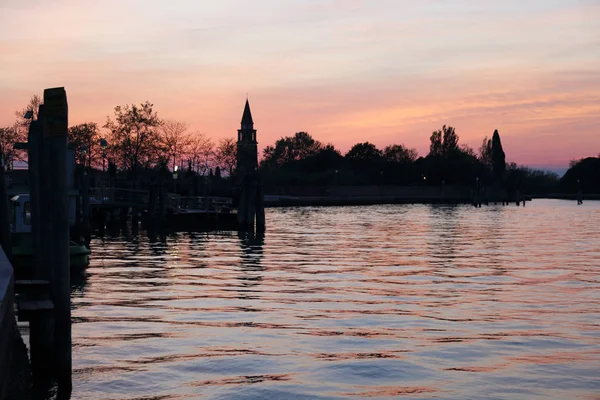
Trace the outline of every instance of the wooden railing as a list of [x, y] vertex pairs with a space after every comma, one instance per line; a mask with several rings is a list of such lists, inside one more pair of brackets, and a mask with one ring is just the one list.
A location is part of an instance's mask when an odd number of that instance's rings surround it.
[[95, 205], [102, 204], [106, 205], [121, 206], [146, 207], [149, 202], [149, 192], [144, 190], [137, 190], [121, 188], [92, 188], [90, 191], [90, 204]]
[[230, 212], [232, 208], [232, 199], [224, 197], [215, 197], [193, 196], [172, 196], [171, 201], [171, 205], [174, 210], [196, 210], [208, 212]]
[[[147, 208], [152, 203], [150, 197], [150, 192], [143, 190], [136, 190], [120, 188], [92, 188], [90, 191], [90, 205], [101, 205], [119, 207], [130, 207]], [[192, 210], [210, 212], [230, 212], [232, 208], [232, 199], [225, 197], [189, 196], [182, 196], [174, 194], [168, 194], [167, 200], [168, 208], [176, 211], [187, 211]], [[155, 199], [154, 204], [158, 204], [158, 199]]]

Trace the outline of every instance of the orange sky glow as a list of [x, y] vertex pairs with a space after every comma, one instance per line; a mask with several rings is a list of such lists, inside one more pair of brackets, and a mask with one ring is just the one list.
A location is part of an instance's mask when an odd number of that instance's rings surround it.
[[218, 2], [135, 0], [76, 1], [2, 0], [0, 4], [0, 126], [13, 124], [15, 110], [23, 108], [32, 94], [40, 94], [46, 87], [65, 86], [69, 101], [71, 124], [93, 121], [102, 125], [117, 104], [152, 102], [160, 117], [187, 122], [191, 131], [203, 132], [215, 139], [236, 136], [248, 92], [261, 148], [298, 131], [306, 131], [321, 142], [331, 143], [344, 152], [357, 142], [369, 141], [380, 147], [397, 142], [417, 149], [421, 155], [427, 155], [430, 133], [445, 124], [455, 126], [462, 142], [478, 148], [483, 138], [498, 128], [509, 161], [549, 168], [565, 168], [571, 159], [600, 154], [600, 3], [594, 0], [473, 1], [469, 0], [364, 0], [222, 0]]

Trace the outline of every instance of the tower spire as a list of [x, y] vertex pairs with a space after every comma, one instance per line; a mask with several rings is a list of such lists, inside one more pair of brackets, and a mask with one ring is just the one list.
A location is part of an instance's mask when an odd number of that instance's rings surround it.
[[250, 109], [248, 98], [247, 97], [246, 101], [242, 119], [241, 122], [243, 130], [245, 128], [247, 128], [252, 129], [253, 125], [253, 121]]
[[257, 170], [258, 166], [258, 155], [256, 135], [256, 131], [254, 128], [253, 120], [248, 99], [246, 99], [244, 110], [241, 122], [241, 129], [238, 130], [237, 155], [237, 171], [240, 177], [244, 177], [246, 174]]

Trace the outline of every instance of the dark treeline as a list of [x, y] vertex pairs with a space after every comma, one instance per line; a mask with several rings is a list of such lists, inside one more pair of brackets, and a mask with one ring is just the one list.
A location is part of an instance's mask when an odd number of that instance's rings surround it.
[[[94, 177], [101, 179], [111, 179], [113, 184], [126, 181], [126, 185], [142, 186], [146, 183], [162, 180], [184, 179], [211, 175], [220, 181], [222, 175], [231, 175], [236, 165], [236, 143], [231, 137], [215, 142], [202, 132], [189, 132], [185, 123], [160, 118], [150, 102], [115, 107], [112, 116], [108, 116], [104, 124], [100, 126], [94, 122], [87, 122], [68, 127], [69, 143], [74, 147], [76, 160], [80, 170], [84, 168]], [[26, 161], [26, 152], [13, 149], [16, 142], [26, 142], [30, 119], [37, 119], [37, 111], [42, 102], [38, 95], [32, 97], [28, 105], [23, 109], [15, 112], [16, 120], [12, 126], [0, 127], [0, 155], [5, 169], [9, 169], [16, 161]]]
[[[344, 155], [331, 144], [321, 143], [305, 131], [281, 138], [263, 151], [260, 169], [264, 182], [271, 187], [301, 185], [324, 186], [341, 185], [463, 185], [501, 186], [508, 190], [534, 195], [543, 195], [553, 193], [573, 193], [580, 190], [586, 193], [600, 193], [600, 158], [593, 157], [571, 162], [570, 168], [561, 180], [555, 173], [533, 169], [507, 161], [499, 133], [495, 131], [491, 138], [485, 137], [477, 151], [460, 142], [456, 130], [448, 125], [431, 133], [429, 153], [420, 157], [416, 150], [400, 144], [393, 144], [380, 149], [367, 141], [355, 145]], [[216, 143], [203, 132], [189, 132], [185, 123], [160, 118], [150, 102], [117, 106], [102, 126], [92, 121], [69, 127], [70, 142], [75, 146], [77, 162], [89, 170], [104, 171], [109, 177], [140, 181], [173, 179], [175, 170], [179, 171], [179, 179], [212, 175], [224, 179], [235, 174], [237, 148], [233, 138], [223, 139]], [[0, 128], [0, 156], [6, 169], [24, 155], [13, 149], [14, 142], [26, 140], [28, 121], [22, 117], [30, 110], [35, 117], [42, 98], [34, 95], [25, 108], [15, 112], [17, 118], [13, 126]]]
[[554, 193], [575, 193], [578, 189], [577, 179], [580, 179], [581, 189], [586, 192], [600, 192], [600, 180], [598, 176], [597, 158], [591, 158], [571, 163], [571, 168], [561, 180], [556, 173], [529, 168], [507, 161], [498, 131], [494, 132], [491, 138], [485, 137], [477, 152], [468, 146], [460, 144], [458, 135], [453, 127], [445, 126], [431, 134], [429, 154], [421, 158], [415, 149], [408, 148], [401, 144], [394, 144], [381, 149], [368, 142], [356, 144], [344, 155], [331, 144], [324, 144], [314, 139], [307, 132], [298, 132], [294, 136], [280, 138], [275, 144], [264, 149], [260, 167], [265, 183], [274, 186], [299, 185], [439, 185], [443, 184], [469, 186], [479, 185], [488, 186], [498, 185], [510, 192], [517, 192], [534, 195], [544, 195]]

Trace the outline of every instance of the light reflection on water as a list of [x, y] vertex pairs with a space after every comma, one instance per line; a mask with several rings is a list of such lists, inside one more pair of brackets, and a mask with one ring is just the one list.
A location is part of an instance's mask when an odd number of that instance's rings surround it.
[[158, 237], [139, 236], [95, 239], [92, 243], [93, 259], [84, 279], [73, 288], [74, 399], [303, 398], [401, 398], [496, 399], [597, 398], [600, 388], [600, 203], [587, 202], [578, 208], [574, 202], [536, 200], [525, 207], [397, 206], [268, 209], [265, 237], [239, 236], [235, 233], [189, 233]]

